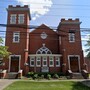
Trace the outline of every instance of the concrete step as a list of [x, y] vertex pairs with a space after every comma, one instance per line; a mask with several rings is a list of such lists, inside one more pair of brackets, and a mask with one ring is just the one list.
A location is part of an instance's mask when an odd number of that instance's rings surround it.
[[8, 72], [8, 79], [16, 79], [18, 74], [19, 73], [14, 72], [10, 72], [9, 74]]
[[73, 73], [73, 77], [71, 78], [76, 79], [83, 79], [83, 77], [81, 73]]

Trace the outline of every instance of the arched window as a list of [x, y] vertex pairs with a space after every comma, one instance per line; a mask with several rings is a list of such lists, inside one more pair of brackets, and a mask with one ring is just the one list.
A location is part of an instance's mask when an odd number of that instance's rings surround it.
[[36, 54], [52, 54], [52, 53], [46, 46], [45, 48], [45, 44], [44, 43], [42, 48], [41, 46], [41, 48], [37, 50]]

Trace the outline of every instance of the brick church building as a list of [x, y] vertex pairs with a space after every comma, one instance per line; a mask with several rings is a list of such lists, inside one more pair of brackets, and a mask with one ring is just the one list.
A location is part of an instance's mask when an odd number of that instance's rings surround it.
[[67, 70], [71, 70], [73, 72], [81, 72], [82, 69], [84, 69], [84, 60], [82, 47], [81, 42], [80, 27], [81, 21], [80, 23], [79, 19], [71, 20], [73, 19], [64, 20], [66, 19], [61, 19], [60, 23], [56, 26], [58, 27], [56, 31], [55, 31], [49, 27], [44, 24], [43, 24], [31, 31], [30, 30], [31, 27], [29, 27], [31, 18], [30, 15], [30, 11], [28, 6], [27, 5], [23, 6], [24, 7], [18, 5], [14, 7], [15, 6], [10, 5], [7, 9], [8, 16], [7, 19], [6, 38], [5, 45], [9, 47], [8, 50], [11, 54], [9, 57], [9, 59], [5, 60], [5, 65], [3, 65], [3, 68], [7, 70], [9, 72], [18, 72], [19, 70], [23, 70], [24, 75], [25, 74], [30, 71], [37, 72], [61, 72], [66, 73]]

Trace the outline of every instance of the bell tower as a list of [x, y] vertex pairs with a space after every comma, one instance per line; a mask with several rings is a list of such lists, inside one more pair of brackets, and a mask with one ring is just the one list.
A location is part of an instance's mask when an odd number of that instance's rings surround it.
[[66, 19], [61, 19], [61, 21], [58, 27], [58, 33], [64, 37], [59, 36], [59, 40], [60, 44], [59, 42], [60, 50], [59, 48], [61, 55], [62, 53], [63, 58], [62, 56], [62, 64], [63, 62], [62, 67], [62, 71], [64, 72], [68, 70], [71, 70], [73, 72], [81, 72], [81, 71], [84, 67], [83, 68], [84, 61], [83, 52], [81, 42], [80, 27], [81, 21], [80, 23], [79, 19], [71, 20], [73, 19], [64, 20]]
[[[28, 52], [29, 36], [29, 29], [28, 27], [30, 19], [31, 21], [30, 14], [30, 10], [28, 6], [29, 5], [19, 6], [21, 5], [16, 5], [15, 7], [11, 5], [9, 5], [7, 9], [8, 16], [7, 17], [7, 21], [6, 36], [6, 43], [5, 41], [6, 46], [10, 47], [8, 49], [9, 52], [11, 52], [11, 54], [9, 58], [8, 63], [6, 67], [6, 69], [7, 67], [9, 72], [13, 71], [14, 72], [18, 71], [22, 69], [24, 72], [25, 73], [27, 72], [25, 72], [26, 70], [25, 65], [26, 65], [28, 58]], [[14, 62], [16, 59], [14, 58], [18, 58], [18, 63]], [[15, 63], [16, 65], [16, 68], [14, 65]]]

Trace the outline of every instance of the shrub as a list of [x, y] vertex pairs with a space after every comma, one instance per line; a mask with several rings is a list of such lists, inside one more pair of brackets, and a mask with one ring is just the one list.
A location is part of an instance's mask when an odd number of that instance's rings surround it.
[[35, 74], [39, 74], [37, 75], [41, 77], [43, 74], [45, 78], [47, 78], [47, 74], [49, 73], [46, 72], [39, 72], [41, 73], [37, 73]]
[[49, 74], [47, 75], [47, 79], [51, 80], [49, 79], [51, 79], [51, 75]]
[[28, 77], [33, 77], [34, 73], [35, 72], [28, 72]]
[[34, 74], [33, 79], [37, 79], [38, 78], [38, 74]]
[[35, 72], [28, 72], [28, 74], [26, 75], [28, 78], [33, 77], [34, 73]]
[[41, 79], [44, 79], [44, 75], [41, 75]]
[[53, 77], [57, 79], [59, 78], [59, 75], [58, 74], [54, 74], [54, 76]]

